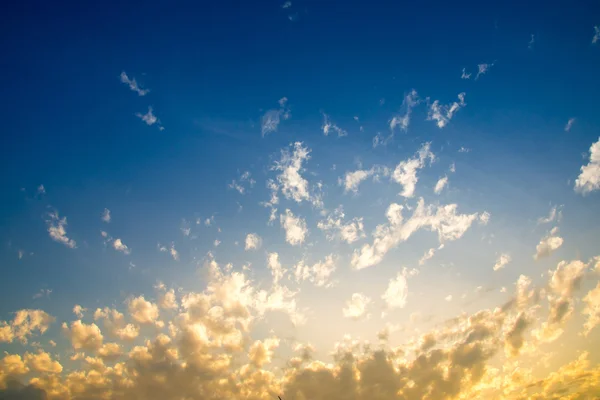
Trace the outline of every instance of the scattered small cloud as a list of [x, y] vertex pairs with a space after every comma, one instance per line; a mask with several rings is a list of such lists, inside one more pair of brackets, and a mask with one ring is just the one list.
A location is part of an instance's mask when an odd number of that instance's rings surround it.
[[127, 255], [131, 254], [131, 250], [123, 243], [121, 239], [117, 238], [112, 243], [113, 248], [117, 251], [119, 251]]
[[460, 147], [458, 151], [460, 153], [467, 153], [471, 151], [471, 149], [467, 148], [463, 146], [464, 147]]
[[541, 239], [539, 243], [536, 247], [536, 254], [534, 254], [534, 259], [538, 260], [549, 256], [562, 246], [563, 242], [564, 242], [562, 237], [558, 236], [558, 229], [559, 228], [555, 227], [545, 236]]
[[262, 244], [262, 239], [258, 234], [254, 233], [250, 233], [246, 235], [245, 244], [245, 249], [246, 251], [251, 250], [259, 250]]
[[46, 192], [45, 188], [43, 184], [40, 184], [37, 189], [37, 193], [38, 195], [42, 195], [46, 194]]
[[413, 196], [415, 191], [416, 185], [418, 181], [417, 175], [417, 171], [425, 166], [427, 161], [432, 162], [435, 160], [435, 155], [431, 152], [430, 147], [431, 143], [427, 142], [422, 145], [416, 156], [407, 160], [400, 162], [396, 167], [391, 175], [392, 180], [403, 186], [403, 191], [399, 194], [404, 197], [409, 198]]
[[281, 121], [282, 120], [286, 120], [291, 117], [291, 113], [289, 109], [286, 105], [288, 100], [285, 96], [279, 100], [280, 109], [271, 109], [265, 112], [261, 120], [261, 129], [262, 137], [264, 137], [272, 132], [276, 132]]
[[461, 79], [470, 79], [472, 75], [472, 73], [468, 73], [466, 72], [466, 68], [463, 68], [462, 71]]
[[52, 292], [54, 290], [50, 289], [42, 289], [32, 297], [34, 298], [32, 299], [36, 299], [44, 297], [48, 298]]
[[482, 64], [478, 64], [478, 72], [475, 78], [475, 80], [478, 80], [480, 76], [486, 74], [491, 68], [496, 63], [486, 64], [488, 63], [484, 63]]
[[339, 127], [334, 123], [332, 122], [330, 118], [326, 113], [322, 112], [321, 111], [323, 118], [323, 123], [321, 127], [322, 130], [324, 135], [327, 136], [332, 132], [336, 132], [338, 137], [343, 137], [348, 135], [347, 131], [344, 130]]
[[189, 237], [191, 233], [191, 226], [190, 224], [186, 219], [182, 219], [181, 225], [180, 228], [181, 231], [184, 236]]
[[67, 221], [67, 217], [60, 218], [57, 211], [54, 211], [47, 214], [51, 218], [46, 221], [48, 225], [48, 232], [50, 237], [55, 241], [63, 244], [69, 248], [76, 248], [76, 242], [68, 237], [66, 231]]
[[570, 118], [564, 128], [565, 132], [569, 132], [573, 126], [576, 121], [576, 118]]
[[109, 209], [105, 208], [102, 214], [101, 218], [103, 222], [108, 223], [111, 221], [111, 214]]
[[77, 304], [73, 307], [72, 311], [79, 319], [83, 318], [84, 314], [87, 310], [87, 308], [83, 308], [81, 305]]
[[350, 244], [363, 238], [366, 237], [364, 231], [363, 218], [358, 218], [356, 217], [347, 222], [344, 222], [345, 216], [342, 205], [340, 206], [333, 211], [327, 218], [318, 222], [317, 227], [325, 232], [327, 239], [331, 241], [337, 238]]
[[449, 105], [440, 105], [439, 101], [435, 100], [430, 106], [427, 118], [427, 120], [431, 120], [436, 121], [437, 126], [441, 129], [445, 127], [450, 121], [453, 117], [456, 112], [462, 108], [466, 107], [465, 98], [466, 94], [464, 92], [459, 94], [458, 95], [458, 103], [456, 101]]
[[255, 186], [256, 181], [251, 178], [251, 173], [248, 171], [243, 172], [238, 180], [234, 180], [227, 186], [231, 189], [238, 191], [242, 195], [246, 193], [247, 189], [246, 185], [251, 188]]
[[136, 113], [135, 115], [139, 118], [149, 126], [151, 126], [158, 122], [159, 122], [156, 116], [154, 115], [152, 106], [149, 106], [146, 114]]
[[531, 33], [530, 40], [528, 43], [528, 49], [532, 50], [534, 46], [535, 42], [535, 36], [536, 35], [532, 34]]
[[287, 9], [291, 7], [292, 6], [292, 2], [291, 1], [287, 1], [281, 6], [283, 9]]
[[448, 178], [446, 175], [438, 180], [435, 186], [434, 191], [435, 194], [440, 194], [443, 190], [448, 184]]
[[449, 296], [446, 296], [444, 300], [448, 302], [452, 301], [453, 297], [452, 295], [447, 295]]
[[122, 71], [120, 77], [121, 82], [129, 86], [130, 89], [135, 92], [140, 96], [144, 96], [149, 93], [149, 89], [142, 89], [138, 83], [137, 82], [135, 78], [129, 78], [125, 71]]
[[286, 241], [293, 246], [300, 245], [304, 242], [306, 237], [308, 233], [306, 222], [303, 218], [295, 216], [289, 209], [286, 209], [285, 214], [280, 214], [280, 221], [281, 227], [285, 230], [286, 236]]
[[548, 216], [546, 217], [540, 217], [537, 222], [539, 224], [543, 224], [550, 223], [555, 221], [560, 222], [560, 221], [562, 217], [562, 205], [558, 205], [560, 206], [553, 206], [550, 211]]
[[372, 302], [371, 298], [361, 293], [353, 293], [350, 300], [346, 302], [346, 306], [342, 310], [344, 318], [349, 318], [354, 320], [358, 320], [370, 317], [367, 313], [367, 308]]
[[177, 250], [176, 250], [173, 242], [169, 247], [163, 246], [162, 247], [159, 243], [157, 246], [160, 252], [168, 252], [175, 261], [179, 261], [179, 254]]
[[503, 253], [498, 258], [494, 266], [493, 267], [493, 271], [497, 271], [504, 268], [507, 264], [511, 262], [512, 258], [509, 254]]
[[594, 26], [594, 35], [592, 39], [592, 44], [596, 44], [600, 39], [600, 27], [598, 26]]
[[588, 164], [581, 167], [580, 170], [580, 174], [576, 180], [574, 188], [575, 191], [584, 195], [593, 191], [600, 189], [600, 136], [598, 140], [592, 144], [589, 150], [590, 155]]

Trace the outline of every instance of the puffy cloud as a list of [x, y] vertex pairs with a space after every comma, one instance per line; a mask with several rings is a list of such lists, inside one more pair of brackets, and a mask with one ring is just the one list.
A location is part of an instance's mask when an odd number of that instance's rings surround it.
[[248, 171], [246, 171], [240, 175], [239, 180], [233, 180], [231, 184], [228, 185], [229, 188], [237, 190], [242, 195], [246, 193], [247, 189], [245, 185], [251, 188], [255, 185], [256, 181], [251, 178], [251, 173]]
[[303, 201], [309, 201], [314, 204], [318, 203], [318, 199], [310, 193], [308, 182], [301, 174], [304, 170], [303, 163], [310, 159], [310, 150], [300, 142], [293, 143], [293, 151], [291, 155], [288, 149], [281, 150], [281, 157], [279, 161], [276, 161], [272, 169], [281, 172], [277, 177], [278, 184], [277, 189], [280, 189], [286, 199], [292, 199], [299, 203]]
[[457, 204], [452, 204], [435, 207], [431, 205], [426, 206], [422, 197], [418, 202], [411, 217], [405, 221], [402, 212], [406, 207], [395, 203], [390, 204], [386, 213], [388, 222], [377, 226], [373, 234], [374, 239], [372, 244], [366, 244], [354, 251], [351, 263], [355, 269], [366, 268], [380, 263], [388, 251], [400, 243], [405, 241], [419, 229], [425, 228], [438, 233], [439, 243], [456, 240], [462, 237], [476, 219], [480, 217], [479, 213], [469, 214], [457, 214]]
[[117, 310], [106, 307], [102, 309], [98, 308], [94, 313], [94, 320], [104, 319], [104, 328], [108, 331], [109, 335], [124, 341], [131, 341], [138, 337], [140, 328], [130, 323], [126, 324], [124, 315]]
[[286, 236], [286, 241], [293, 246], [300, 245], [304, 242], [308, 232], [307, 226], [305, 220], [300, 217], [296, 217], [289, 209], [286, 209], [285, 214], [280, 214], [280, 221], [281, 227], [285, 230]]
[[453, 117], [455, 113], [466, 106], [465, 99], [466, 94], [464, 92], [459, 94], [458, 95], [458, 102], [454, 102], [448, 106], [442, 105], [441, 106], [438, 100], [436, 100], [430, 105], [428, 113], [427, 120], [431, 120], [436, 121], [436, 124], [440, 129], [445, 127], [450, 121]]
[[338, 137], [343, 137], [348, 135], [347, 131], [344, 130], [339, 127], [334, 123], [333, 123], [328, 115], [322, 112], [323, 118], [323, 123], [321, 127], [322, 131], [325, 136], [328, 136], [331, 131], [332, 133], [332, 131], [337, 133]]
[[434, 188], [434, 193], [436, 194], [440, 194], [447, 185], [448, 183], [448, 178], [446, 175], [438, 180]]
[[584, 330], [583, 332], [585, 336], [588, 336], [591, 331], [600, 323], [600, 283], [598, 283], [595, 288], [589, 291], [583, 299], [585, 306], [582, 313], [588, 317], [584, 325]]
[[598, 140], [592, 144], [589, 151], [590, 155], [588, 164], [581, 167], [581, 172], [575, 182], [575, 191], [579, 193], [584, 194], [600, 189], [600, 136]]
[[267, 265], [273, 277], [273, 285], [277, 285], [279, 281], [284, 277], [285, 272], [280, 262], [278, 253], [275, 252], [267, 254]]
[[113, 248], [118, 251], [122, 252], [127, 255], [131, 254], [131, 250], [123, 243], [121, 239], [117, 238], [112, 243]]
[[403, 190], [400, 194], [405, 197], [409, 198], [414, 195], [415, 187], [418, 180], [417, 175], [417, 171], [425, 166], [427, 160], [432, 163], [435, 159], [435, 155], [430, 150], [430, 143], [424, 143], [415, 157], [401, 162], [397, 165], [392, 174], [392, 179], [403, 186]]
[[154, 324], [157, 322], [159, 315], [159, 310], [157, 305], [144, 299], [144, 296], [140, 296], [128, 299], [128, 310], [133, 320], [141, 324]]
[[77, 304], [73, 307], [72, 311], [79, 319], [83, 318], [83, 313], [87, 311], [87, 309], [78, 304]]
[[6, 354], [0, 361], [0, 384], [8, 377], [16, 377], [27, 374], [30, 370], [21, 356], [17, 354]]
[[158, 121], [157, 117], [153, 114], [153, 109], [150, 105], [146, 114], [136, 113], [135, 115], [139, 118], [149, 126], [151, 126], [158, 122]]
[[287, 101], [287, 97], [284, 97], [279, 100], [280, 109], [271, 109], [265, 112], [261, 120], [261, 132], [263, 137], [269, 134], [269, 133], [276, 132], [281, 121], [282, 120], [286, 120], [291, 117], [291, 113], [289, 109], [286, 105]]
[[101, 219], [104, 222], [109, 223], [111, 220], [111, 214], [109, 209], [105, 208], [102, 214]]
[[573, 126], [576, 121], [576, 118], [570, 118], [564, 128], [565, 132], [569, 132]]
[[494, 266], [493, 267], [493, 271], [497, 271], [504, 268], [507, 264], [511, 262], [511, 257], [509, 254], [503, 253], [498, 258]]
[[164, 309], [178, 309], [177, 298], [174, 289], [170, 289], [168, 290], [164, 290], [159, 293], [157, 305], [161, 308]]
[[322, 220], [317, 223], [318, 228], [326, 233], [326, 238], [331, 241], [337, 238], [350, 244], [365, 237], [363, 219], [356, 217], [345, 223], [344, 221], [345, 216], [342, 205], [333, 211], [333, 213], [329, 214], [326, 219]]
[[95, 324], [84, 324], [81, 320], [72, 321], [70, 329], [66, 322], [62, 326], [63, 333], [70, 338], [72, 346], [74, 350], [87, 350], [91, 351], [99, 349], [102, 345], [103, 341], [103, 336], [99, 327]]
[[397, 274], [396, 278], [390, 280], [387, 288], [382, 297], [386, 304], [388, 308], [392, 309], [399, 308], [404, 308], [406, 304], [407, 300], [408, 292], [408, 288], [406, 276], [406, 268], [403, 272]]
[[48, 231], [49, 235], [53, 240], [63, 244], [69, 248], [76, 248], [76, 242], [68, 237], [66, 231], [67, 219], [66, 217], [60, 218], [58, 212], [55, 211], [47, 214], [51, 218], [46, 221], [48, 225]]
[[149, 93], [149, 89], [142, 89], [138, 84], [135, 78], [129, 78], [125, 71], [122, 71], [120, 77], [121, 82], [129, 86], [130, 89], [135, 92], [140, 96], [144, 96]]
[[54, 317], [41, 310], [33, 309], [23, 309], [16, 312], [12, 321], [8, 322], [4, 321], [0, 321], [0, 342], [6, 342], [10, 343], [16, 339], [25, 344], [28, 342], [28, 338], [32, 336], [36, 331], [43, 335], [46, 332], [50, 325], [55, 321]]
[[30, 369], [36, 372], [42, 373], [46, 373], [55, 374], [62, 372], [63, 368], [59, 362], [52, 359], [50, 354], [41, 350], [40, 352], [34, 354], [30, 353], [25, 353], [25, 361]]
[[245, 250], [255, 250], [260, 249], [260, 248], [262, 244], [262, 240], [260, 236], [258, 234], [254, 233], [250, 233], [246, 235], [245, 244]]
[[336, 283], [331, 281], [331, 275], [335, 272], [337, 259], [332, 253], [331, 255], [326, 256], [324, 260], [316, 263], [311, 266], [306, 264], [304, 260], [300, 261], [294, 268], [294, 276], [297, 282], [308, 281], [319, 287], [331, 287]]
[[117, 343], [104, 343], [102, 347], [98, 349], [97, 353], [99, 357], [103, 360], [110, 361], [114, 361], [124, 354], [121, 345]]
[[346, 302], [346, 306], [342, 310], [344, 317], [352, 319], [357, 320], [367, 317], [368, 318], [367, 312], [367, 308], [372, 301], [369, 297], [361, 293], [353, 293], [350, 300]]
[[365, 180], [372, 177], [376, 180], [380, 180], [380, 176], [390, 176], [390, 170], [386, 167], [378, 166], [374, 166], [368, 170], [358, 170], [351, 172], [346, 173], [343, 180], [340, 177], [339, 184], [344, 186], [344, 190], [346, 193], [349, 192], [357, 193], [359, 185]]
[[563, 245], [563, 238], [558, 235], [558, 228], [556, 227], [550, 231], [548, 235], [544, 236], [536, 247], [536, 253], [533, 259], [538, 260], [542, 258], [547, 257]]

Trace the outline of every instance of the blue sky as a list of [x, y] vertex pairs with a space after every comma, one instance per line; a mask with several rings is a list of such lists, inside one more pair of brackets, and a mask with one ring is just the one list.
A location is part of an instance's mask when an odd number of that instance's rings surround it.
[[[237, 300], [219, 298], [209, 288], [224, 284], [211, 262], [226, 276], [250, 278], [252, 290], [290, 295], [276, 305], [253, 297], [251, 330], [240, 333], [267, 346], [269, 335], [282, 341], [275, 361], [259, 364], [266, 371], [277, 371], [299, 343], [315, 346], [315, 359], [330, 360], [329, 352], [346, 335], [376, 344], [379, 332], [388, 331], [388, 346], [412, 346], [448, 319], [498, 307], [519, 294], [514, 285], [522, 275], [529, 277], [543, 300], [506, 314], [507, 324], [522, 315], [529, 320], [526, 343], [505, 359], [489, 361], [489, 366], [527, 364], [559, 339], [570, 350], [556, 351], [544, 368], [557, 371], [584, 351], [594, 364], [599, 359], [590, 330], [577, 346], [571, 339], [599, 320], [597, 279], [600, 202], [599, 127], [600, 8], [596, 2], [511, 4], [482, 2], [407, 4], [388, 2], [266, 2], [49, 4], [28, 2], [14, 6], [2, 17], [2, 112], [0, 250], [0, 322], [12, 336], [0, 337], [0, 349], [23, 358], [27, 374], [0, 374], [0, 388], [9, 377], [36, 384], [58, 399], [74, 395], [71, 373], [82, 368], [73, 357], [80, 352], [105, 360], [104, 369], [124, 363], [132, 347], [166, 334], [181, 356], [179, 373], [186, 375], [188, 343], [167, 328], [170, 321], [180, 334], [207, 322], [189, 322], [194, 293], [213, 293], [222, 310]], [[121, 358], [104, 357], [100, 346], [78, 345], [73, 320], [99, 327], [108, 343], [111, 329], [94, 310], [105, 307], [122, 311], [142, 330], [133, 342], [121, 343]], [[277, 390], [296, 400], [309, 394], [296, 380], [301, 368], [251, 392], [254, 399]], [[14, 318], [18, 310], [42, 310], [53, 318], [46, 331], [19, 331]], [[61, 390], [49, 386], [50, 373], [33, 360], [45, 351], [60, 362]], [[573, 309], [557, 329], [548, 322], [559, 300]], [[134, 304], [162, 310], [148, 322]], [[114, 380], [103, 389], [117, 398], [133, 395], [119, 390]], [[165, 305], [164, 294], [173, 289], [176, 306]], [[281, 278], [269, 258], [275, 252], [281, 265]], [[481, 388], [463, 387], [463, 394], [482, 395]], [[140, 381], [134, 392], [141, 396], [145, 383]], [[75, 304], [89, 311], [74, 315]], [[242, 359], [256, 354], [244, 347]], [[392, 221], [399, 208], [403, 221]], [[230, 372], [243, 377], [244, 369]]]

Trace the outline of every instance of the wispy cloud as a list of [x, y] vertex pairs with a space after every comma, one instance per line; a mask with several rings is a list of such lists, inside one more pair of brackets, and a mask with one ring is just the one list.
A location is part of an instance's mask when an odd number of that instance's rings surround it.
[[600, 189], [600, 136], [598, 140], [592, 144], [589, 150], [590, 155], [588, 164], [581, 167], [581, 172], [575, 182], [574, 190], [579, 193], [584, 194]]
[[535, 42], [535, 35], [533, 34], [531, 34], [530, 41], [528, 43], [528, 49], [533, 49]]
[[288, 209], [286, 209], [284, 214], [280, 214], [280, 222], [281, 226], [285, 231], [286, 242], [287, 242], [293, 246], [301, 245], [305, 240], [308, 234], [308, 230], [306, 222], [303, 218], [296, 216]]
[[486, 74], [491, 68], [496, 63], [486, 64], [488, 63], [484, 63], [482, 64], [478, 64], [478, 72], [475, 78], [475, 80], [479, 79], [480, 76]]
[[347, 222], [344, 221], [345, 217], [342, 205], [340, 206], [333, 211], [327, 218], [318, 222], [317, 227], [323, 231], [324, 231], [328, 240], [333, 240], [337, 238], [350, 244], [363, 238], [366, 237], [364, 231], [363, 218], [356, 217]]
[[157, 117], [153, 114], [153, 109], [150, 105], [146, 114], [136, 113], [135, 115], [148, 125], [151, 126], [158, 122], [158, 121]]
[[379, 180], [381, 176], [389, 176], [391, 172], [389, 168], [384, 166], [376, 165], [367, 170], [358, 170], [346, 173], [343, 179], [341, 178], [338, 179], [338, 184], [344, 187], [344, 192], [347, 193], [349, 192], [358, 193], [358, 189], [360, 184], [367, 179], [371, 177], [375, 180]]
[[291, 7], [292, 6], [292, 2], [291, 1], [287, 1], [281, 6], [283, 9], [287, 9]]
[[564, 128], [565, 132], [569, 132], [573, 126], [576, 121], [576, 118], [570, 118]]
[[69, 248], [76, 248], [76, 242], [68, 237], [66, 231], [67, 221], [67, 217], [60, 218], [57, 211], [54, 211], [47, 214], [51, 218], [46, 221], [48, 225], [48, 231], [49, 235], [53, 240], [63, 244]]
[[246, 184], [251, 188], [255, 185], [256, 181], [251, 178], [251, 173], [248, 171], [244, 171], [240, 176], [238, 180], [234, 180], [227, 186], [231, 189], [238, 191], [242, 195], [246, 193], [247, 189]]
[[254, 233], [250, 233], [246, 235], [245, 244], [245, 249], [246, 251], [251, 250], [259, 250], [262, 245], [262, 239], [258, 234]]
[[448, 178], [446, 175], [438, 180], [434, 188], [434, 193], [439, 195], [448, 184]]
[[458, 95], [458, 101], [446, 106], [440, 104], [438, 100], [435, 100], [430, 106], [428, 114], [427, 120], [431, 120], [436, 121], [437, 126], [441, 129], [445, 127], [453, 117], [456, 112], [462, 108], [466, 106], [465, 99], [466, 94], [464, 92], [459, 94]]
[[121, 72], [120, 77], [121, 82], [129, 86], [130, 89], [135, 92], [140, 96], [144, 96], [149, 93], [149, 89], [142, 89], [138, 83], [137, 82], [135, 78], [129, 78], [125, 71]]
[[37, 193], [38, 195], [42, 195], [46, 194], [46, 192], [45, 188], [43, 184], [40, 184], [37, 189]]
[[546, 217], [541, 217], [537, 220], [538, 224], [543, 224], [550, 223], [555, 221], [560, 222], [560, 221], [562, 217], [562, 205], [558, 206], [553, 206], [550, 211], [548, 216]]
[[498, 258], [494, 266], [493, 267], [493, 271], [497, 271], [504, 268], [506, 265], [510, 263], [512, 259], [510, 255], [509, 254], [503, 253]]
[[399, 126], [403, 131], [407, 131], [410, 123], [410, 119], [412, 112], [413, 108], [418, 105], [421, 101], [416, 90], [412, 89], [408, 94], [406, 94], [403, 100], [402, 107], [404, 113], [400, 115], [394, 115], [390, 121], [390, 130], [393, 132], [395, 128]]
[[415, 188], [418, 181], [417, 175], [417, 171], [425, 166], [427, 161], [432, 162], [435, 160], [435, 156], [430, 149], [430, 143], [424, 143], [418, 152], [415, 157], [406, 160], [399, 163], [394, 170], [391, 176], [394, 181], [403, 186], [403, 191], [399, 194], [410, 199], [414, 194]]
[[318, 207], [322, 207], [322, 202], [320, 194], [309, 187], [309, 182], [301, 175], [305, 171], [303, 164], [310, 159], [310, 152], [312, 151], [301, 142], [296, 142], [290, 145], [293, 149], [292, 153], [288, 147], [281, 150], [281, 157], [275, 163], [271, 169], [280, 172], [277, 176], [277, 185], [273, 182], [270, 187], [276, 194], [279, 189], [286, 199], [292, 199], [297, 202], [307, 201]]
[[44, 297], [49, 297], [53, 290], [51, 289], [42, 289], [32, 297], [34, 298], [32, 299], [36, 299]]
[[594, 44], [600, 41], [600, 27], [598, 26], [594, 26], [594, 35], [592, 39], [592, 44]]
[[323, 119], [323, 123], [321, 127], [322, 131], [325, 136], [328, 136], [330, 132], [336, 132], [338, 137], [343, 137], [348, 135], [347, 131], [344, 130], [339, 127], [334, 123], [332, 122], [330, 118], [326, 113], [322, 112]]
[[102, 214], [102, 216], [101, 218], [103, 222], [108, 223], [111, 221], [111, 214], [109, 209], [105, 208]]
[[289, 109], [286, 105], [288, 100], [285, 96], [279, 100], [280, 109], [271, 109], [265, 112], [261, 120], [261, 132], [263, 137], [272, 132], [276, 132], [281, 121], [282, 120], [286, 120], [291, 117], [291, 113]]
[[472, 73], [468, 73], [466, 72], [466, 68], [463, 68], [462, 70], [461, 79], [470, 79], [472, 75]]

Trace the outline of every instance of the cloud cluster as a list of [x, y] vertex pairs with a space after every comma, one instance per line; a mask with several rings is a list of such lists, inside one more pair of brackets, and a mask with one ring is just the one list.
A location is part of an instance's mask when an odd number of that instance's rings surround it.
[[591, 145], [589, 151], [590, 155], [588, 164], [581, 167], [581, 172], [575, 182], [575, 191], [584, 194], [600, 189], [600, 136], [598, 140]]

